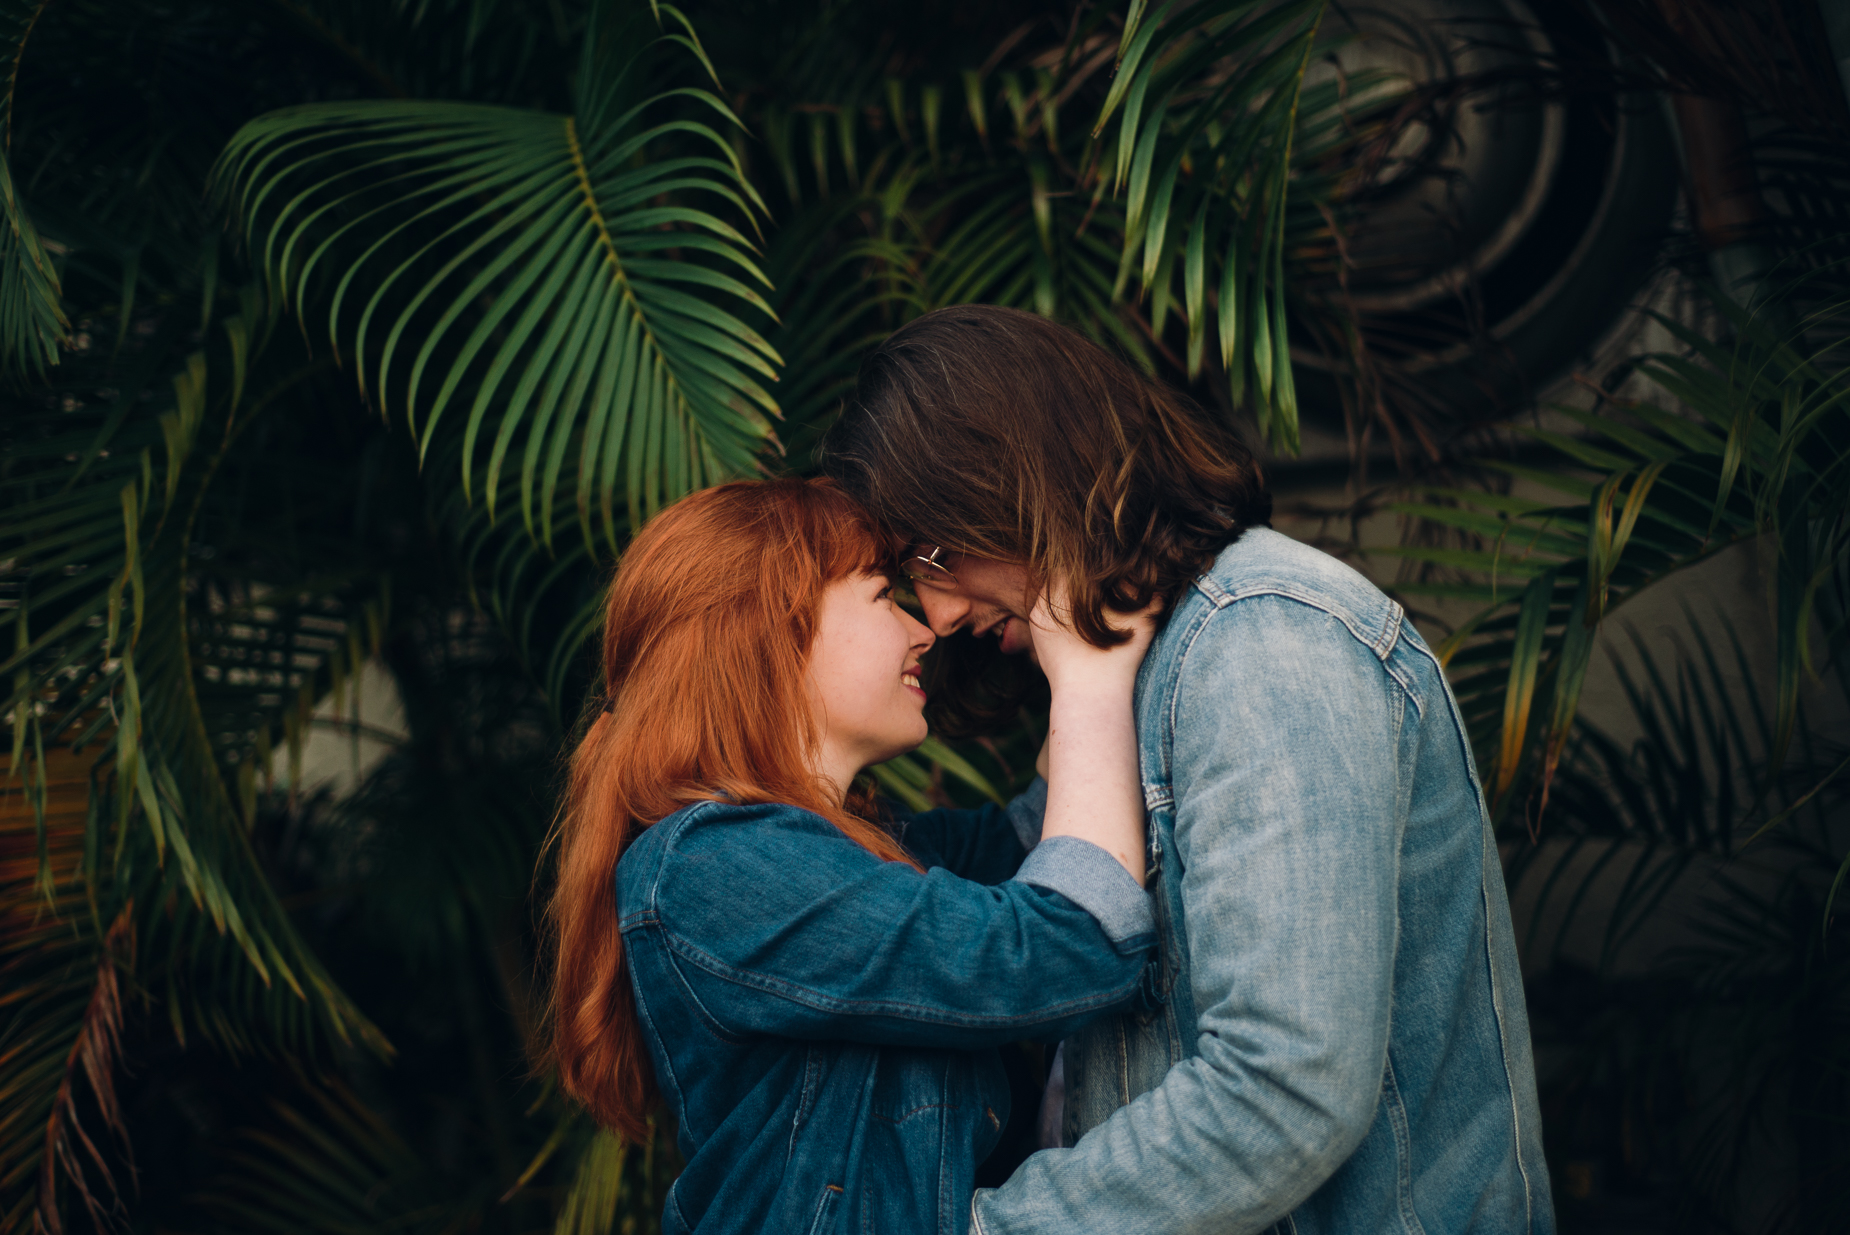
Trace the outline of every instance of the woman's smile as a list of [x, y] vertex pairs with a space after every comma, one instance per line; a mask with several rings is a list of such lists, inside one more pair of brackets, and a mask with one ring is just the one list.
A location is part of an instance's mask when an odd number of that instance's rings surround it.
[[[895, 602], [890, 579], [878, 573], [859, 573], [835, 581], [823, 591], [808, 666], [809, 689], [820, 740], [819, 770], [843, 792], [862, 769], [912, 750], [928, 735], [923, 710], [927, 694], [920, 679], [920, 659], [936, 637]], [[895, 659], [900, 663], [896, 684], [891, 676]]]

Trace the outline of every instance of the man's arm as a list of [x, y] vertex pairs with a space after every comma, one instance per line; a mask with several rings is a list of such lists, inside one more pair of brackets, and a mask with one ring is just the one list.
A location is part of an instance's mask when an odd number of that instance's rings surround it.
[[1186, 868], [1182, 888], [1201, 1052], [1069, 1149], [1037, 1153], [1003, 1188], [976, 1196], [977, 1229], [987, 1235], [1088, 1231], [1233, 1234], [1263, 1231], [1320, 1186], [1353, 1153], [1374, 1119], [1385, 1070], [1397, 921], [1398, 855], [1406, 798], [1399, 780], [1398, 742], [1404, 697], [1368, 647], [1319, 609], [1268, 595], [1239, 601], [1210, 619], [1183, 661], [1175, 718], [1176, 845]]

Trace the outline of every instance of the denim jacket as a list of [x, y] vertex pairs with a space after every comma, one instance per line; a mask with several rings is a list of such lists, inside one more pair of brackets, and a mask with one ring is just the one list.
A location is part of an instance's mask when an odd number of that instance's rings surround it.
[[1040, 783], [1011, 810], [934, 811], [903, 821], [902, 841], [928, 870], [880, 861], [819, 817], [793, 807], [705, 802], [688, 807], [647, 828], [617, 864], [619, 927], [649, 1054], [687, 1166], [666, 1197], [663, 1231], [766, 1233], [867, 1232], [962, 1234], [968, 1227], [974, 1170], [992, 1149], [1009, 1114], [1009, 1089], [995, 1046], [1022, 1038], [1068, 1035], [1102, 1010], [1151, 996], [1154, 926], [1149, 898], [1105, 850], [1068, 836], [1037, 844], [1045, 786]]
[[1396, 605], [1349, 567], [1263, 527], [1235, 541], [1177, 604], [1140, 670], [1137, 709], [1164, 1003], [1156, 1013], [1105, 1018], [1065, 1042], [1065, 1148], [1038, 1152], [1001, 1188], [974, 1196], [975, 1228], [985, 1235], [1099, 1235], [1284, 1232], [1330, 1235], [1553, 1231], [1527, 1021], [1500, 863], [1460, 716], [1438, 663]]

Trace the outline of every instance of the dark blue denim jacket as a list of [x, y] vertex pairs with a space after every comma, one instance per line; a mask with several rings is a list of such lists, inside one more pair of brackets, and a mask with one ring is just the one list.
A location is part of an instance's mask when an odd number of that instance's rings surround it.
[[1149, 899], [1105, 850], [1072, 838], [1053, 838], [1027, 851], [1038, 832], [1045, 785], [1038, 784], [1009, 810], [934, 811], [904, 821], [902, 839], [928, 871], [877, 860], [819, 817], [789, 806], [701, 802], [645, 830], [617, 867], [619, 924], [650, 1056], [687, 1165], [665, 1201], [664, 1230], [744, 1233], [877, 1232], [962, 1234], [968, 1227], [974, 1173], [1008, 1119], [1009, 1092], [995, 1046], [1024, 1038], [1059, 1036], [1155, 987], [1144, 974], [1156, 939]]

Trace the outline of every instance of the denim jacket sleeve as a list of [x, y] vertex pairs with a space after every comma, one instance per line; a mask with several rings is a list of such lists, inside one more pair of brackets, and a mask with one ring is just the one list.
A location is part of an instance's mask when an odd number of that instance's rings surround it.
[[1005, 807], [987, 805], [977, 809], [941, 809], [917, 813], [904, 820], [903, 840], [907, 847], [927, 865], [940, 865], [960, 877], [987, 884], [999, 883], [1015, 874], [1025, 856], [1038, 842], [1046, 798], [1046, 782], [1039, 777]]
[[925, 872], [874, 857], [821, 818], [789, 806], [736, 806], [710, 802], [685, 813], [661, 845], [651, 871], [620, 870], [621, 927], [657, 929], [688, 992], [724, 1032], [969, 1049], [1030, 1036], [1067, 1033], [1094, 1014], [1138, 996], [1155, 937], [1148, 897], [1105, 850], [1068, 837], [1042, 844], [1007, 882], [985, 887], [940, 868]]
[[1093, 1229], [1115, 1232], [1259, 1232], [1291, 1211], [1340, 1167], [1371, 1127], [1384, 1081], [1396, 937], [1399, 834], [1407, 799], [1399, 779], [1399, 731], [1405, 698], [1372, 651], [1325, 611], [1264, 594], [1236, 601], [1207, 620], [1183, 659], [1174, 696], [1171, 776], [1199, 1053], [1174, 1065], [1157, 1088], [1122, 1108], [1073, 1147], [1038, 1153], [1001, 1189], [976, 1195], [977, 1230], [989, 1235]]

